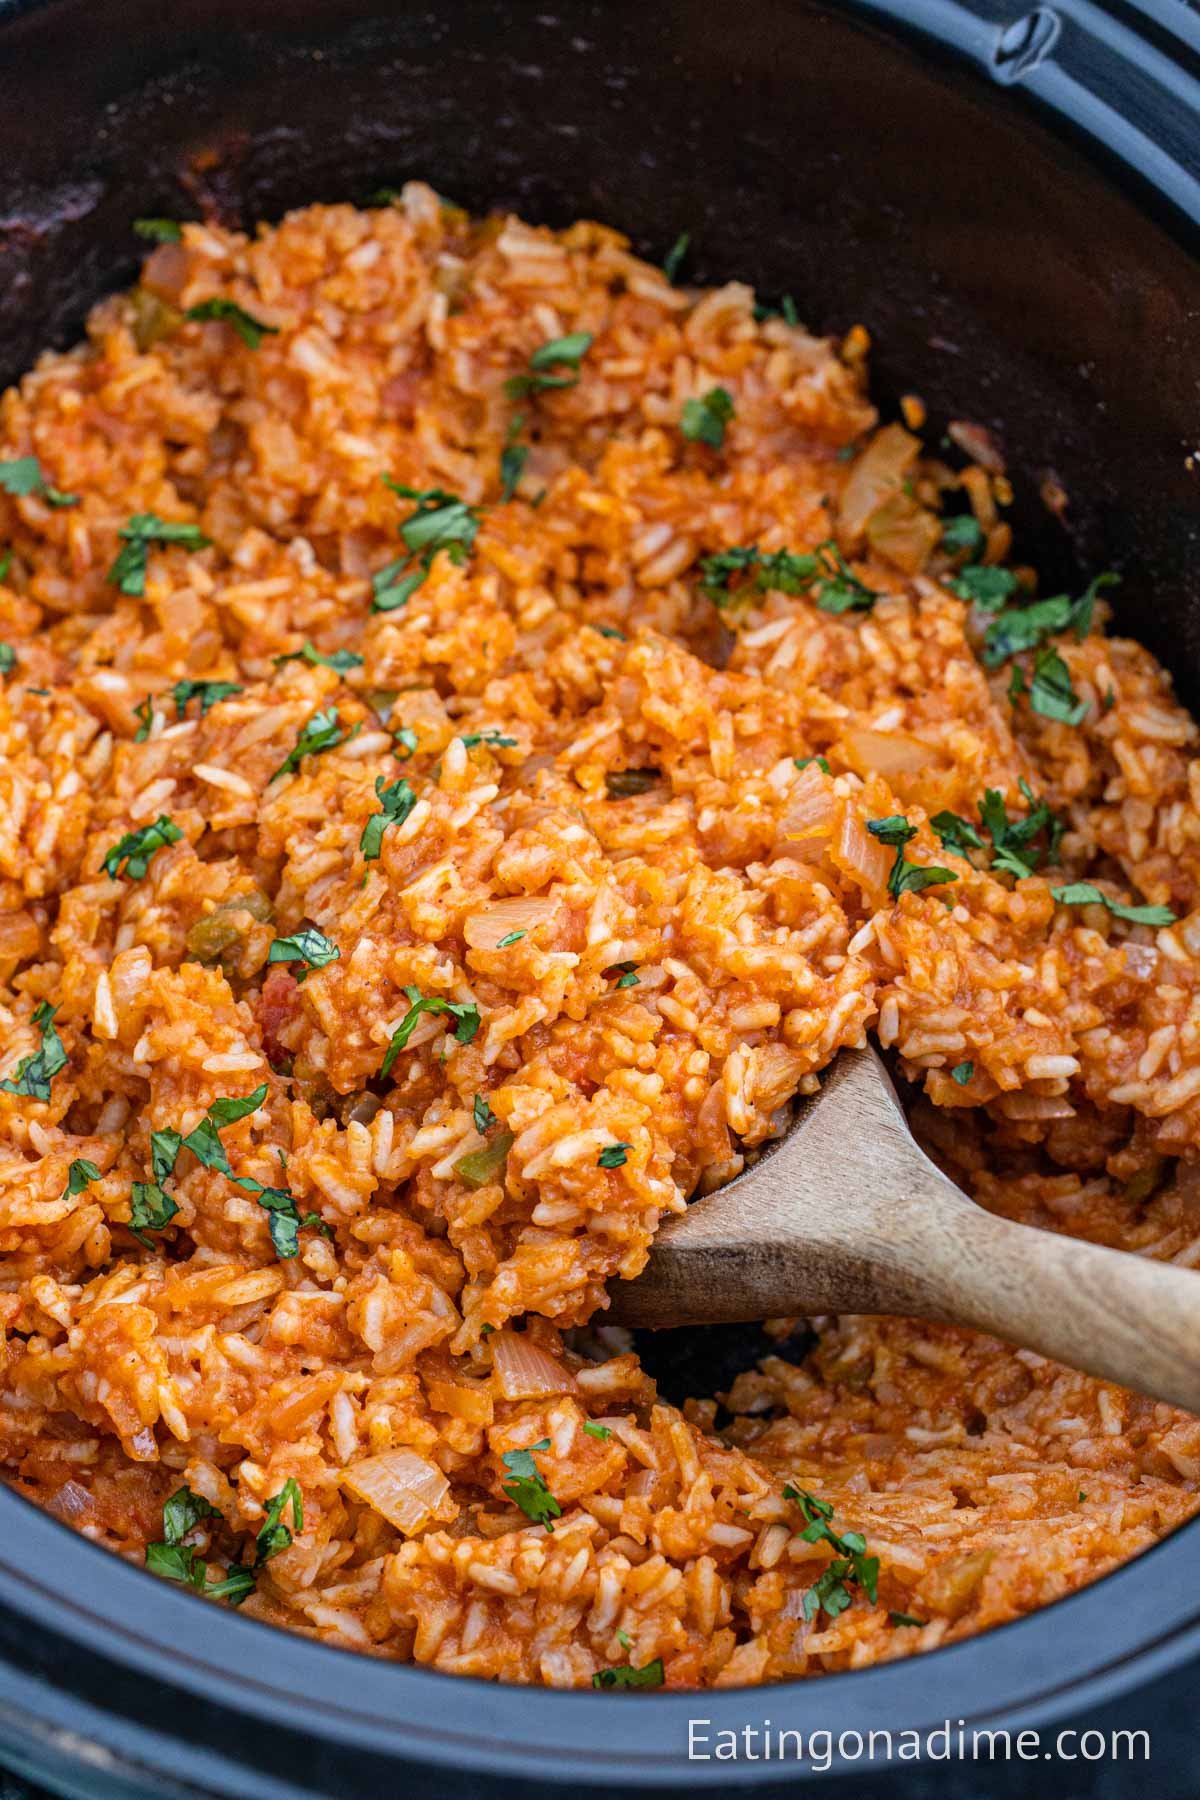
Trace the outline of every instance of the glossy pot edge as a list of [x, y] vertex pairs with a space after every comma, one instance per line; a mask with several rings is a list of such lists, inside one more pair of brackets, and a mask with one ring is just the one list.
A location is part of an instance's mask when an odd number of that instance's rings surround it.
[[[892, 1722], [897, 1730], [938, 1723], [922, 1690], [933, 1687], [946, 1715], [1015, 1728], [1120, 1693], [1196, 1649], [1200, 1614], [1181, 1597], [1196, 1588], [1200, 1524], [1192, 1524], [1127, 1567], [1041, 1613], [925, 1658], [816, 1682], [700, 1696], [629, 1696], [615, 1747], [611, 1699], [483, 1685], [355, 1658], [233, 1618], [164, 1588], [82, 1541], [8, 1493], [0, 1493], [0, 1599], [9, 1608], [7, 1654], [19, 1655], [23, 1633], [51, 1632], [42, 1671], [62, 1681], [59, 1691], [9, 1665], [0, 1675], [0, 1703], [31, 1768], [47, 1770], [47, 1757], [69, 1766], [72, 1737], [87, 1736], [113, 1758], [103, 1779], [127, 1784], [110, 1792], [211, 1792], [268, 1797], [337, 1791], [308, 1780], [303, 1739], [312, 1703], [294, 1696], [337, 1690], [355, 1695], [356, 1705], [331, 1703], [321, 1727], [347, 1749], [477, 1776], [628, 1787], [716, 1784], [729, 1778], [721, 1765], [680, 1765], [687, 1716], [704, 1716], [732, 1728], [762, 1716], [853, 1729]], [[129, 1704], [124, 1714], [104, 1706], [107, 1677], [83, 1668], [101, 1644], [118, 1678], [122, 1672], [208, 1722], [213, 1707], [296, 1734], [300, 1758], [283, 1778], [219, 1754], [203, 1737], [167, 1736]], [[987, 69], [995, 26], [940, 0], [858, 0], [861, 9], [936, 35], [944, 45]], [[1139, 162], [1137, 141], [1124, 134], [1111, 149], [1174, 207], [1200, 221], [1194, 177], [1168, 151]], [[1102, 142], [1106, 112], [1080, 107], [1075, 78], [1055, 74], [1062, 61], [1049, 55], [1023, 78], [1026, 88]], [[25, 1557], [43, 1555], [79, 1604], [63, 1604], [10, 1560], [15, 1542]], [[1055, 1666], [1067, 1642], [1084, 1648], [1081, 1673], [1062, 1679]], [[95, 1796], [101, 1769], [80, 1742], [81, 1792]], [[739, 1781], [777, 1781], [777, 1768], [741, 1765]], [[187, 1639], [191, 1651], [164, 1670], [161, 1645]], [[111, 1622], [135, 1604], [145, 1628], [142, 1634]], [[1066, 3], [1058, 12], [1108, 18], [1106, 9]], [[418, 1718], [396, 1723], [398, 1694]], [[988, 1695], [987, 1715], [971, 1711], [982, 1694]], [[187, 1764], [182, 1782], [168, 1772]]]

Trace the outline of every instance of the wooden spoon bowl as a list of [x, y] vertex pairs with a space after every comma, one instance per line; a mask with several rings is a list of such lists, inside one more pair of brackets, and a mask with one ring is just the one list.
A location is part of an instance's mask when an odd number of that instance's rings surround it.
[[842, 1052], [815, 1096], [801, 1104], [791, 1130], [749, 1170], [664, 1224], [655, 1239], [646, 1268], [635, 1281], [612, 1283], [610, 1322], [640, 1327], [695, 1325], [841, 1312], [887, 1313], [933, 1319], [983, 1330], [1081, 1370], [1200, 1413], [1200, 1278], [1195, 1272], [995, 1217], [971, 1201], [917, 1146], [887, 1073], [874, 1049]]

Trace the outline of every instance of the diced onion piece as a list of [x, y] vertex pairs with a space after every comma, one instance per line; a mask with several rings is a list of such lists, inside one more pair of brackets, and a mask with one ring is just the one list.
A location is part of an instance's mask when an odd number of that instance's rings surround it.
[[439, 1468], [411, 1450], [401, 1448], [388, 1451], [355, 1463], [342, 1472], [341, 1483], [405, 1534], [412, 1535], [437, 1511], [449, 1489], [449, 1482]]
[[880, 774], [892, 784], [902, 783], [905, 777], [920, 777], [945, 765], [939, 750], [919, 738], [903, 732], [882, 732], [863, 727], [852, 727], [845, 732], [839, 747], [844, 758], [858, 775]]
[[505, 1331], [492, 1336], [491, 1343], [493, 1365], [502, 1394], [509, 1400], [543, 1397], [556, 1394], [578, 1392], [578, 1385], [573, 1374], [558, 1360], [535, 1344], [526, 1335]]
[[907, 574], [917, 574], [941, 542], [942, 526], [938, 518], [909, 494], [901, 492], [891, 496], [870, 515], [866, 527], [866, 537], [871, 549]]
[[788, 807], [781, 821], [781, 834], [790, 842], [815, 838], [827, 838], [832, 830], [839, 803], [826, 777], [814, 760], [801, 774], [792, 790]]
[[869, 834], [854, 812], [847, 806], [831, 856], [836, 866], [870, 892], [885, 887], [894, 859], [894, 852]]
[[470, 1189], [479, 1189], [499, 1176], [514, 1141], [514, 1135], [508, 1131], [501, 1131], [483, 1148], [466, 1154], [452, 1165], [454, 1174]]
[[526, 932], [553, 919], [557, 909], [554, 901], [543, 897], [514, 896], [496, 901], [484, 912], [470, 915], [465, 919], [464, 934], [467, 943], [472, 949], [493, 950], [513, 932]]
[[438, 1377], [426, 1377], [424, 1381], [426, 1396], [431, 1407], [435, 1410], [475, 1425], [491, 1425], [494, 1415], [494, 1404], [491, 1394], [479, 1384]]
[[91, 1516], [95, 1510], [95, 1501], [90, 1491], [72, 1479], [67, 1479], [47, 1503], [47, 1509], [62, 1520], [76, 1523]]
[[903, 486], [920, 452], [920, 441], [898, 424], [891, 424], [880, 430], [855, 462], [842, 494], [839, 509], [839, 535], [844, 543], [852, 543], [861, 537], [871, 516], [882, 503], [903, 490]]

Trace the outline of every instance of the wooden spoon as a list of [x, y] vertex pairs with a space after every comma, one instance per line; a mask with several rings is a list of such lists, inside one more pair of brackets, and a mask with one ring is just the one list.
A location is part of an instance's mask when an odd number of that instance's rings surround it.
[[980, 1329], [1102, 1378], [1200, 1413], [1200, 1277], [1194, 1272], [995, 1217], [968, 1199], [916, 1145], [883, 1064], [870, 1048], [842, 1053], [785, 1138], [732, 1183], [698, 1200], [659, 1230], [644, 1272], [634, 1281], [612, 1283], [610, 1322], [642, 1327], [698, 1325], [793, 1315], [857, 1312], [918, 1316]]

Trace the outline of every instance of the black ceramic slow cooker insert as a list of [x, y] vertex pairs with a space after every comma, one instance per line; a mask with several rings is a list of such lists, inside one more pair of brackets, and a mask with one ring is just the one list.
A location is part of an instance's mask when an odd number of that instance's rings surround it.
[[[1192, 707], [1200, 700], [1200, 16], [1181, 0], [1070, 0], [1026, 9], [1016, 0], [877, 0], [820, 6], [809, 0], [510, 0], [439, 0], [437, 6], [349, 0], [0, 0], [0, 377], [15, 379], [45, 345], [71, 342], [91, 302], [134, 274], [133, 217], [211, 213], [238, 225], [421, 177], [476, 212], [509, 206], [548, 224], [590, 215], [622, 229], [655, 261], [687, 229], [696, 282], [747, 279], [767, 298], [789, 293], [815, 331], [871, 330], [876, 395], [885, 411], [906, 390], [924, 396], [934, 434], [951, 418], [979, 420], [1002, 442], [1014, 477], [1017, 544], [1054, 585], [1112, 566], [1123, 572], [1119, 619], [1166, 662]], [[490, 1686], [357, 1656], [267, 1628], [156, 1581], [0, 1490], [0, 1755], [87, 1800], [216, 1795], [245, 1800], [651, 1792], [738, 1785], [766, 1794], [818, 1777], [807, 1767], [686, 1761], [689, 1717], [733, 1730], [768, 1717], [777, 1729], [924, 1730], [946, 1719], [1010, 1730], [1074, 1715], [1200, 1655], [1200, 1522], [1103, 1580], [1024, 1620], [920, 1658], [768, 1689], [622, 1696]], [[728, 1384], [730, 1356], [751, 1360], [754, 1342], [716, 1333], [647, 1347], [649, 1366], [696, 1393]], [[1048, 475], [1070, 496], [1065, 514], [1051, 517], [1038, 497]]]

